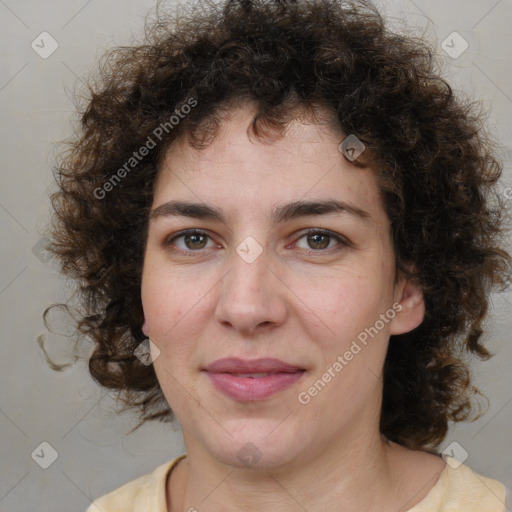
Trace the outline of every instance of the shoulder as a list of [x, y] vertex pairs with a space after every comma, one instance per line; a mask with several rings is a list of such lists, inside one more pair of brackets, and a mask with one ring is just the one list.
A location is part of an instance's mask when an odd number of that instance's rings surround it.
[[501, 482], [481, 475], [473, 471], [467, 466], [450, 457], [446, 457], [447, 463], [436, 484], [427, 497], [409, 511], [410, 512], [504, 512], [506, 508], [505, 504], [506, 498], [506, 488]]
[[181, 455], [170, 462], [159, 466], [151, 472], [129, 482], [109, 493], [95, 500], [85, 512], [166, 512], [165, 497], [165, 492], [166, 478], [169, 472], [185, 455]]

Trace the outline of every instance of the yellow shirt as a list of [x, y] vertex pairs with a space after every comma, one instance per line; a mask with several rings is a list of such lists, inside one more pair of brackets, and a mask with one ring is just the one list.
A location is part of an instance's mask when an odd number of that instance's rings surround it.
[[[406, 512], [505, 512], [505, 504], [506, 490], [503, 484], [495, 480], [479, 475], [463, 464], [455, 469], [447, 463], [437, 482], [426, 497], [419, 503]], [[99, 498], [88, 508], [86, 512], [167, 512], [166, 503], [166, 477], [176, 464], [187, 455], [181, 455], [169, 463], [157, 467], [153, 472], [138, 478]]]

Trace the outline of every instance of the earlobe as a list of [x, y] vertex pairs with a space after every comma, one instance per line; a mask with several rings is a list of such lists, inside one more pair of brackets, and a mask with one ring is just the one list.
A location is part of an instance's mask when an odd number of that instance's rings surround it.
[[142, 326], [142, 330], [143, 334], [149, 337], [149, 333], [146, 320], [144, 320], [144, 322]]
[[394, 335], [406, 333], [418, 327], [423, 321], [425, 313], [425, 304], [422, 290], [416, 285], [409, 281], [405, 281], [397, 288], [398, 296], [398, 303], [400, 307], [395, 316], [390, 323], [390, 334]]

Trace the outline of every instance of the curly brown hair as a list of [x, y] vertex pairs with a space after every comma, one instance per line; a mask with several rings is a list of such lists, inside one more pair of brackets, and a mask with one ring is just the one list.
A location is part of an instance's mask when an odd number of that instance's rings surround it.
[[490, 292], [509, 283], [511, 257], [504, 248], [505, 210], [495, 191], [503, 167], [495, 156], [496, 144], [485, 129], [483, 114], [475, 108], [479, 103], [455, 96], [449, 84], [441, 76], [434, 50], [425, 40], [392, 32], [370, 0], [309, 0], [239, 0], [220, 5], [203, 1], [189, 4], [174, 13], [159, 13], [141, 43], [110, 50], [100, 62], [100, 72], [91, 76], [84, 104], [78, 106], [81, 124], [55, 166], [58, 189], [52, 195], [51, 250], [64, 274], [76, 279], [79, 310], [77, 332], [94, 340], [95, 348], [89, 360], [89, 372], [98, 383], [116, 391], [125, 408], [138, 408], [142, 422], [149, 419], [169, 420], [174, 416], [163, 396], [152, 365], [146, 367], [134, 354], [134, 349], [144, 340], [140, 282], [154, 182], [170, 143], [185, 135], [193, 148], [205, 147], [213, 140], [225, 112], [248, 101], [258, 106], [252, 127], [256, 136], [278, 137], [299, 109], [313, 115], [321, 109], [335, 115], [342, 133], [356, 135], [366, 146], [365, 152], [351, 164], [375, 169], [392, 232], [397, 272], [415, 281], [425, 294], [426, 315], [421, 325], [407, 334], [391, 336], [385, 367], [380, 430], [388, 439], [413, 449], [432, 450], [445, 438], [449, 422], [469, 419], [479, 393], [471, 383], [467, 355], [490, 356], [481, 341]]

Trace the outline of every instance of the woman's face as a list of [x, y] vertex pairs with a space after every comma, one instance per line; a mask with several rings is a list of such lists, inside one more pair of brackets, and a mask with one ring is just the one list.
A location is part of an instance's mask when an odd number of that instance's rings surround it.
[[[344, 136], [323, 125], [292, 123], [284, 138], [273, 142], [249, 139], [246, 133], [255, 113], [250, 108], [236, 110], [209, 147], [197, 151], [181, 141], [170, 149], [156, 183], [143, 270], [142, 297], [145, 319], [144, 331], [159, 351], [153, 365], [166, 398], [182, 426], [189, 456], [193, 451], [235, 466], [272, 467], [313, 458], [324, 450], [336, 450], [335, 444], [378, 435], [382, 387], [382, 372], [389, 336], [415, 328], [423, 319], [423, 301], [417, 289], [401, 280], [395, 286], [394, 261], [389, 222], [379, 196], [376, 179], [372, 170], [356, 168], [337, 149]], [[183, 230], [197, 230], [201, 232], [183, 235]]]

